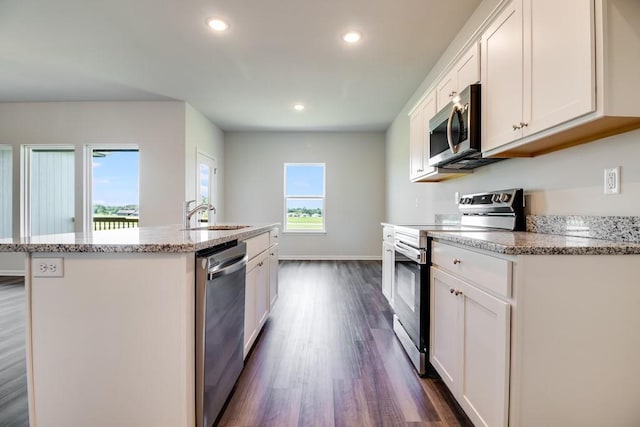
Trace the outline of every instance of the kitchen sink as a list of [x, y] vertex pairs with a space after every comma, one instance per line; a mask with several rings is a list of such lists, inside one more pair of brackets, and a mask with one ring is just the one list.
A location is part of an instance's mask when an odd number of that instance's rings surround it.
[[229, 224], [227, 225], [211, 225], [199, 227], [196, 227], [187, 229], [187, 231], [193, 231], [195, 230], [200, 231], [204, 231], [209, 230], [214, 231], [237, 230], [250, 227], [252, 226], [248, 225], [239, 225]]
[[202, 227], [203, 229], [214, 230], [234, 230], [246, 228], [250, 227], [250, 225], [212, 225], [208, 226]]

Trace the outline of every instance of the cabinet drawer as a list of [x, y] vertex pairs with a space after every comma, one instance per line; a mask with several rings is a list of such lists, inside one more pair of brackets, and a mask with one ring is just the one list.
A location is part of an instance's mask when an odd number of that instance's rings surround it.
[[394, 227], [390, 226], [384, 226], [383, 229], [383, 241], [393, 243], [394, 239]]
[[269, 233], [269, 241], [270, 241], [269, 245], [271, 246], [278, 243], [279, 241], [279, 229], [277, 228], [273, 228]]
[[248, 259], [250, 260], [268, 248], [270, 244], [270, 233], [264, 233], [246, 240], [247, 247], [247, 251]]
[[466, 280], [479, 285], [499, 296], [510, 297], [512, 265], [510, 261], [454, 246], [433, 241], [431, 258], [433, 264], [458, 276]]

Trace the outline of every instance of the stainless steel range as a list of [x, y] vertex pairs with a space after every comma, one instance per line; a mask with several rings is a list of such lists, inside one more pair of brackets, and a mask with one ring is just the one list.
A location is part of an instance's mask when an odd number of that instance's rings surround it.
[[462, 214], [460, 225], [395, 226], [395, 271], [393, 307], [394, 311], [394, 330], [409, 357], [421, 376], [438, 376], [428, 361], [429, 327], [429, 296], [430, 242], [429, 231], [478, 231], [497, 230], [518, 231], [525, 230], [524, 197], [522, 188], [463, 195], [458, 206]]

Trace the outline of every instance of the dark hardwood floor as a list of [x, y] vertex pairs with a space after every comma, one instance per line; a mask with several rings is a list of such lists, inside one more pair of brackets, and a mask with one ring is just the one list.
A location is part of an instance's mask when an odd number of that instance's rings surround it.
[[0, 276], [0, 427], [21, 427], [28, 426], [28, 409], [26, 371], [25, 332], [25, 305], [24, 282], [23, 278], [7, 277]]
[[392, 311], [380, 291], [381, 266], [379, 262], [285, 261], [280, 263], [280, 288], [279, 299], [252, 352], [230, 400], [219, 421], [220, 426], [472, 426], [456, 405], [441, 380], [423, 379], [418, 377], [395, 337], [392, 328]]

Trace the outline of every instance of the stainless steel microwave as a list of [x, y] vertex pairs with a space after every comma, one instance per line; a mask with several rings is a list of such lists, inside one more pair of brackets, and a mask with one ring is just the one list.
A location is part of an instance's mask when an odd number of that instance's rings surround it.
[[472, 169], [501, 159], [482, 158], [481, 147], [481, 130], [480, 126], [481, 120], [480, 108], [481, 102], [481, 84], [473, 84], [468, 86], [458, 94], [429, 121], [429, 165], [450, 169]]

